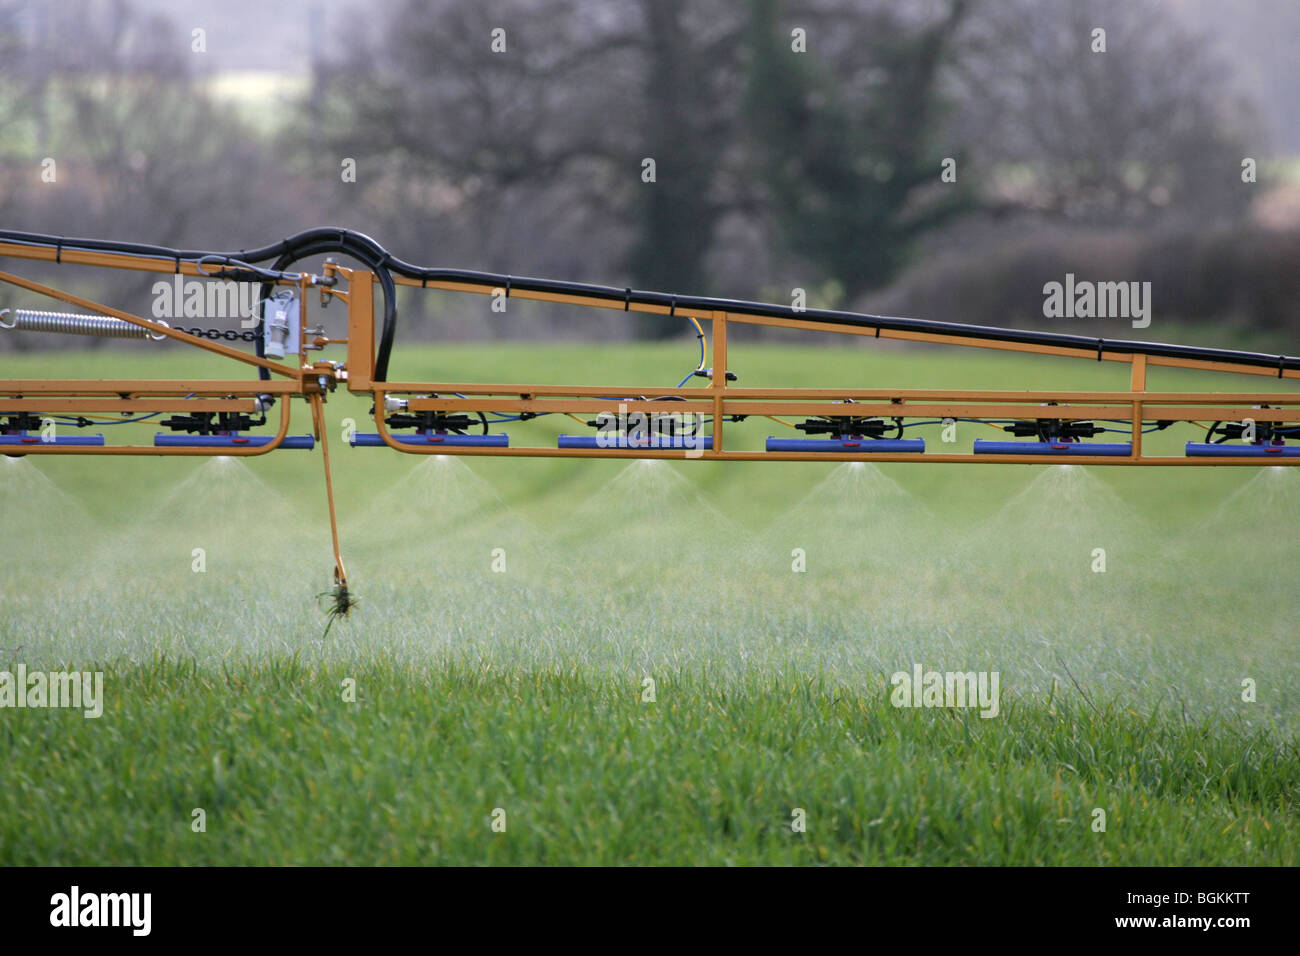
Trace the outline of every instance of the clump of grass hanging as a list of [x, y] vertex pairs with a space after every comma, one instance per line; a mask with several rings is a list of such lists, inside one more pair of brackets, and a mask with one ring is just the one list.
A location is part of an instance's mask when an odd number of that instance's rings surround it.
[[347, 617], [352, 609], [358, 605], [359, 601], [352, 596], [345, 580], [339, 579], [336, 575], [336, 584], [328, 591], [319, 593], [317, 597], [318, 603], [321, 598], [329, 598], [328, 606], [321, 608], [327, 617], [327, 623], [321, 639], [326, 638], [334, 622], [341, 617]]

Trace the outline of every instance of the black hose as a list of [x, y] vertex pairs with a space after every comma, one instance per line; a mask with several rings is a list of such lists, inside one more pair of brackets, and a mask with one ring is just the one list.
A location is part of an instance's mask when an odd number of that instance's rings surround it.
[[144, 244], [92, 239], [69, 239], [43, 234], [0, 230], [0, 241], [54, 248], [109, 252], [157, 258], [177, 262], [205, 260], [217, 266], [224, 261], [233, 269], [274, 260], [288, 266], [311, 255], [334, 252], [356, 258], [379, 277], [385, 298], [384, 319], [376, 362], [375, 381], [385, 381], [395, 333], [396, 311], [394, 274], [423, 281], [454, 281], [497, 288], [508, 283], [515, 289], [585, 297], [625, 305], [632, 303], [708, 311], [730, 311], [767, 317], [794, 318], [831, 329], [838, 327], [927, 333], [1012, 343], [1069, 348], [1092, 354], [1098, 351], [1212, 362], [1224, 362], [1278, 370], [1279, 378], [1285, 370], [1300, 370], [1300, 357], [1129, 340], [1114, 340], [1072, 334], [1009, 329], [927, 320], [812, 309], [797, 311], [791, 306], [746, 301], [629, 290], [623, 288], [441, 268], [420, 267], [393, 257], [371, 237], [354, 231], [329, 227], [308, 230], [267, 246], [234, 252], [182, 250]]
[[[397, 317], [395, 284], [389, 271], [384, 265], [380, 256], [376, 256], [370, 249], [342, 240], [336, 231], [333, 236], [311, 236], [303, 243], [298, 236], [286, 241], [287, 247], [272, 266], [273, 271], [284, 272], [297, 262], [315, 255], [334, 253], [345, 254], [359, 261], [379, 278], [384, 300], [384, 315], [374, 375], [374, 381], [385, 382], [394, 339]], [[269, 283], [262, 286], [259, 297], [266, 299], [273, 289]], [[269, 370], [258, 369], [262, 378], [269, 378]], [[263, 355], [262, 343], [259, 338], [258, 354]]]

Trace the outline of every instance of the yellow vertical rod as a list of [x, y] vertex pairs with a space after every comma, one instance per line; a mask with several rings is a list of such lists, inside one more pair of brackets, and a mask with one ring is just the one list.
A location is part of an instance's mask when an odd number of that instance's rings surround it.
[[[1146, 389], [1147, 356], [1140, 354], [1134, 354], [1132, 361], [1130, 391], [1136, 393], [1143, 393]], [[1136, 459], [1140, 458], [1142, 453], [1142, 429], [1143, 403], [1136, 399], [1133, 403], [1132, 441], [1132, 457]]]
[[311, 404], [314, 425], [322, 451], [334, 556], [336, 561], [335, 580], [340, 587], [346, 587], [347, 581], [346, 572], [341, 555], [334, 497], [325, 422], [323, 412], [322, 395], [315, 393], [308, 397]]
[[713, 334], [712, 356], [713, 362], [712, 386], [714, 397], [713, 449], [716, 452], [723, 450], [723, 392], [726, 387], [727, 349], [727, 312], [715, 310], [712, 314]]

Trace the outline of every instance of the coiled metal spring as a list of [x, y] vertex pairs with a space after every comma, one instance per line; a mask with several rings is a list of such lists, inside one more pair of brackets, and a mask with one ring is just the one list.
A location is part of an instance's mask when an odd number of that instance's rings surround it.
[[[122, 320], [109, 317], [25, 309], [0, 309], [0, 329], [13, 329], [23, 331], [72, 334], [114, 338], [149, 338], [162, 341], [166, 336]], [[5, 317], [10, 315], [12, 319], [6, 324]], [[159, 320], [160, 326], [168, 324]]]

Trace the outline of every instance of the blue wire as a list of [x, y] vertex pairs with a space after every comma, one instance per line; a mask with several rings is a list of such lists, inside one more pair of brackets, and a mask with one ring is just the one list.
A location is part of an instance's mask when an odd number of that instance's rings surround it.
[[[700, 369], [704, 368], [706, 351], [704, 335], [697, 332], [697, 338], [699, 342], [700, 358], [696, 369], [683, 378], [677, 387], [682, 388], [696, 373]], [[486, 419], [490, 424], [523, 421], [522, 415], [505, 415], [501, 413], [493, 413], [499, 417]], [[601, 398], [608, 401], [629, 402], [636, 400], [634, 399], [603, 396]], [[532, 418], [542, 417], [556, 413], [545, 412], [547, 413], [536, 413]], [[466, 396], [460, 393], [452, 393], [465, 400]]]
[[[154, 418], [165, 412], [159, 411], [131, 419], [126, 419], [114, 421], [93, 422], [84, 427], [99, 426], [109, 426], [141, 422]], [[64, 424], [69, 424], [80, 427], [76, 419], [72, 419], [52, 418], [51, 420]], [[191, 393], [184, 398], [193, 398], [195, 393]]]
[[[1015, 420], [992, 420], [972, 418], [956, 418], [950, 420], [955, 421], [974, 422], [992, 424], [1013, 424]], [[904, 423], [902, 427], [907, 428], [922, 425], [936, 425], [945, 424], [949, 419], [924, 421]]]
[[[995, 420], [968, 418], [958, 418], [953, 421], [976, 422], [990, 424], [1013, 424], [1014, 420]], [[905, 423], [902, 427], [907, 428], [922, 425], [929, 425], [944, 424], [945, 420], [937, 420], [935, 421], [924, 421]], [[1098, 431], [1128, 434], [1130, 429], [1120, 429], [1102, 428]], [[1143, 434], [1161, 430], [1158, 425], [1142, 430]], [[1120, 420], [1101, 420], [1106, 422], [1124, 423]]]
[[[495, 423], [519, 421], [524, 420], [521, 415], [507, 416], [503, 415], [500, 417], [486, 419], [490, 423]], [[542, 417], [556, 413], [545, 412], [543, 413], [534, 413], [532, 417]], [[502, 413], [495, 413], [500, 415]]]
[[700, 357], [696, 369], [693, 370], [679, 383], [678, 388], [682, 388], [691, 378], [695, 376], [696, 372], [704, 368], [705, 364], [705, 340], [702, 332], [697, 330], [697, 337], [699, 342], [700, 352]]
[[[113, 421], [93, 421], [84, 427], [99, 426], [108, 426], [133, 423], [145, 421], [164, 413], [160, 411], [136, 418]], [[52, 418], [52, 420], [62, 424], [67, 424], [77, 426], [79, 422], [75, 419], [70, 419]]]

